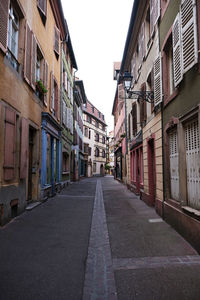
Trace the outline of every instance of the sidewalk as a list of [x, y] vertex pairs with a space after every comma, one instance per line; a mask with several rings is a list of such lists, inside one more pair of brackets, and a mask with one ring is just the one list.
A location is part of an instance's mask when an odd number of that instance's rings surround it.
[[200, 299], [200, 260], [199, 256], [193, 248], [173, 229], [158, 216], [153, 208], [149, 207], [123, 185], [112, 178], [105, 177], [102, 181], [103, 193], [112, 258], [117, 294], [119, 300], [135, 299], [148, 300], [196, 300]]

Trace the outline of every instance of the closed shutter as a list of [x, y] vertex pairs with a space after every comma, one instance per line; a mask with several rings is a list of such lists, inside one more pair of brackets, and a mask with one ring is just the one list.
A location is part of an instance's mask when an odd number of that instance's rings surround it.
[[197, 35], [196, 14], [196, 7], [195, 0], [182, 0], [181, 7], [181, 24], [182, 42], [182, 46], [183, 68], [183, 73], [187, 72], [193, 65], [197, 63], [198, 59]]
[[32, 57], [31, 61], [32, 67], [31, 85], [32, 85], [33, 89], [35, 89], [36, 79], [36, 67], [37, 51], [37, 46], [36, 39], [33, 33], [32, 34]]
[[0, 3], [0, 47], [5, 53], [6, 51], [7, 47], [7, 43], [8, 25], [8, 18], [9, 4], [9, 0], [1, 0]]
[[59, 46], [60, 32], [59, 30], [55, 25], [54, 30], [54, 51], [57, 52], [55, 53], [59, 55]]
[[144, 55], [144, 46], [145, 48], [144, 41], [144, 33], [145, 29], [144, 26], [144, 22], [141, 27], [138, 41], [139, 45], [139, 69], [141, 66], [143, 61]]
[[154, 30], [154, 4], [155, 0], [150, 0], [150, 34], [152, 37]]
[[137, 132], [137, 108], [136, 103], [133, 103], [132, 106], [132, 133], [134, 136]]
[[158, 21], [158, 20], [160, 16], [160, 1], [162, 0], [154, 0], [154, 27]]
[[46, 15], [47, 5], [47, 0], [38, 0], [37, 3], [38, 3], [38, 7], [42, 12], [45, 16]]
[[54, 76], [52, 71], [51, 70], [50, 77], [50, 93], [49, 95], [50, 109], [52, 113], [54, 109], [54, 102], [53, 104], [54, 100]]
[[32, 34], [29, 26], [26, 23], [26, 34], [25, 49], [25, 53], [24, 70], [24, 77], [26, 81], [30, 84], [31, 84], [31, 57], [32, 39]]
[[188, 205], [193, 208], [196, 209], [200, 209], [200, 197], [199, 199], [200, 191], [200, 171], [199, 173], [200, 167], [200, 149], [199, 128], [198, 119], [196, 119], [187, 124], [185, 128], [185, 134], [186, 156], [187, 178], [187, 187]]
[[137, 78], [135, 77], [137, 77], [136, 64], [136, 51], [133, 55], [133, 57], [131, 63], [131, 73], [133, 77], [133, 82], [134, 84]]
[[174, 80], [174, 85], [175, 87], [179, 84], [183, 77], [182, 66], [182, 58], [181, 39], [181, 35], [180, 26], [181, 28], [180, 19], [180, 14], [178, 14], [174, 22], [172, 30], [173, 46], [173, 62]]
[[48, 91], [48, 68], [49, 70], [48, 65], [48, 64], [44, 59], [44, 70], [43, 81], [44, 85], [47, 90], [47, 93], [44, 94], [44, 104], [47, 108]]
[[124, 101], [125, 97], [125, 93], [123, 84], [119, 84], [118, 87], [118, 100], [119, 102]]
[[154, 64], [154, 106], [158, 105], [161, 101], [162, 103], [162, 67], [161, 54], [159, 54], [159, 55], [155, 61]]
[[175, 200], [179, 200], [179, 157], [177, 141], [177, 130], [173, 130], [169, 135], [169, 143], [170, 163], [170, 176], [171, 194], [171, 198]]
[[15, 175], [15, 161], [16, 141], [16, 113], [12, 110], [8, 108], [5, 108], [5, 126], [4, 145], [4, 166], [3, 164], [4, 172], [4, 180], [10, 180], [14, 179]]
[[21, 147], [20, 164], [20, 178], [22, 179], [26, 178], [27, 174], [27, 169], [28, 163], [27, 165], [28, 155], [28, 121], [24, 118], [22, 118], [21, 125]]

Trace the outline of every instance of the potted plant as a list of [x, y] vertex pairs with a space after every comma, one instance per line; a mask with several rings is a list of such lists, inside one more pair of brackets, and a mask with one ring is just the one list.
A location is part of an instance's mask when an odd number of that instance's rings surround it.
[[43, 84], [41, 80], [37, 80], [36, 83], [37, 88], [41, 94], [46, 94], [47, 93], [47, 89], [46, 88]]

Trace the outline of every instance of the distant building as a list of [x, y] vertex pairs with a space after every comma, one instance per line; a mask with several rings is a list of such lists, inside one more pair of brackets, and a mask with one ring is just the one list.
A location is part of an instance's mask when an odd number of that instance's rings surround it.
[[106, 157], [106, 126], [104, 115], [97, 109], [92, 104], [92, 103], [87, 100], [86, 104], [83, 106], [84, 120], [84, 143], [85, 153], [86, 173], [85, 171], [86, 176], [90, 177], [94, 175], [104, 175], [105, 171]]

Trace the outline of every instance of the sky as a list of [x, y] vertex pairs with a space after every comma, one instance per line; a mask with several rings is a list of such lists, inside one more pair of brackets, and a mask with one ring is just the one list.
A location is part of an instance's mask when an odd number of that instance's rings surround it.
[[73, 48], [78, 68], [75, 76], [84, 81], [83, 82], [87, 98], [94, 106], [104, 114], [106, 122], [108, 126], [108, 132], [114, 129], [114, 123], [112, 115], [112, 110], [114, 98], [116, 90], [116, 81], [113, 80], [113, 62], [122, 60], [123, 53], [128, 30], [133, 3], [134, 0], [62, 0], [64, 14], [67, 21]]

